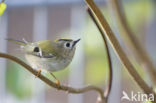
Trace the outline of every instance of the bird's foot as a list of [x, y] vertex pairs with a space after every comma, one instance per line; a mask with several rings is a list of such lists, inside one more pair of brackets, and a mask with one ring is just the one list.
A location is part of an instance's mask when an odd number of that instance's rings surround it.
[[60, 81], [58, 80], [56, 80], [56, 83], [59, 88], [60, 86]]
[[61, 86], [60, 83], [61, 82], [57, 79], [55, 83], [56, 83], [57, 89], [56, 87], [56, 91], [59, 91]]
[[41, 73], [41, 69], [38, 69], [37, 71], [37, 75], [34, 77], [38, 77]]
[[59, 88], [60, 86], [60, 82], [52, 72], [50, 74], [53, 76], [56, 81], [55, 83], [56, 83]]

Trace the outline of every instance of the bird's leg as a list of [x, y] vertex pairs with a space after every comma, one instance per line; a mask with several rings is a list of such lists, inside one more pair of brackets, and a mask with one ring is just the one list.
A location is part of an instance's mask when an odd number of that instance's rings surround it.
[[52, 72], [49, 73], [55, 78], [56, 82], [57, 85], [60, 86], [60, 82]]
[[41, 73], [41, 69], [39, 69], [38, 68], [36, 77], [38, 77]]

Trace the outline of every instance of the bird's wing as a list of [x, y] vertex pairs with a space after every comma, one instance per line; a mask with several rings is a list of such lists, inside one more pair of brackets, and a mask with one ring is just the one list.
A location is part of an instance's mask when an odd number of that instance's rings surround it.
[[56, 54], [53, 48], [54, 48], [52, 44], [52, 41], [48, 40], [43, 40], [45, 41], [40, 41], [37, 43], [39, 47], [40, 48], [42, 53], [40, 54], [42, 54], [41, 57], [46, 58], [52, 58], [56, 56]]
[[9, 38], [5, 39], [16, 44], [18, 44], [22, 46], [26, 46], [28, 44], [24, 41], [16, 40]]

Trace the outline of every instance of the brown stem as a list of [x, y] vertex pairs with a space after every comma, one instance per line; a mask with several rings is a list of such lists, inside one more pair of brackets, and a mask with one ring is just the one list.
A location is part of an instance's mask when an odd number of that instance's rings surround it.
[[[50, 86], [59, 90], [67, 91], [69, 93], [76, 93], [74, 94], [82, 93], [90, 91], [95, 91], [99, 93], [100, 97], [104, 100], [105, 100], [104, 93], [104, 91], [102, 89], [95, 86], [92, 86], [92, 85], [82, 88], [73, 88], [68, 86], [62, 85], [59, 86], [55, 83], [47, 78], [43, 75], [42, 74], [37, 77], [40, 79]], [[6, 58], [11, 60], [19, 64], [29, 71], [30, 72], [36, 76], [38, 73], [38, 72], [28, 65], [19, 59], [15, 57], [4, 53], [0, 53], [0, 57], [2, 58]]]
[[127, 45], [128, 46], [132, 47], [133, 51], [136, 53], [137, 57], [137, 58], [141, 64], [143, 64], [142, 66], [146, 68], [149, 72], [149, 76], [150, 76], [152, 80], [154, 85], [156, 85], [156, 70], [153, 64], [150, 59], [148, 54], [144, 47], [143, 47], [137, 39], [128, 25], [128, 22], [127, 22], [123, 7], [122, 8], [122, 4], [121, 0], [108, 0], [113, 7], [113, 11], [114, 11], [118, 18], [119, 22], [121, 28], [120, 29], [124, 32], [120, 34], [123, 34], [122, 38], [123, 37], [125, 41], [125, 42]]
[[[125, 67], [130, 74], [142, 90], [147, 94], [149, 94], [154, 93], [155, 99], [156, 97], [156, 95], [152, 89], [147, 85], [137, 72], [134, 67], [129, 60], [127, 56], [121, 47], [113, 32], [110, 27], [108, 23], [107, 22], [99, 9], [93, 1], [94, 0], [86, 0], [86, 2], [89, 7], [94, 15], [98, 21], [99, 24], [104, 32], [105, 35], [111, 44], [114, 50]], [[102, 36], [104, 36], [103, 34]]]
[[[108, 80], [108, 85], [106, 90], [104, 94], [105, 94], [106, 102], [108, 98], [111, 90], [112, 84], [113, 72], [112, 67], [112, 63], [109, 49], [107, 41], [105, 36], [101, 36], [103, 37], [103, 38], [106, 49], [107, 59], [108, 61], [109, 73], [108, 77], [109, 75]], [[88, 14], [89, 14], [93, 21], [96, 25], [98, 29], [101, 34], [104, 35], [104, 33], [98, 24], [98, 22], [97, 22], [95, 17], [93, 15], [90, 9], [87, 7]]]

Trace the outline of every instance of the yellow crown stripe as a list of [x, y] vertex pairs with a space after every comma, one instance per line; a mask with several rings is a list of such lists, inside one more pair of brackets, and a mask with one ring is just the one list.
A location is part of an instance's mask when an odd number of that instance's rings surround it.
[[57, 39], [56, 42], [59, 41], [72, 41], [72, 39], [67, 39], [63, 38], [61, 39]]

